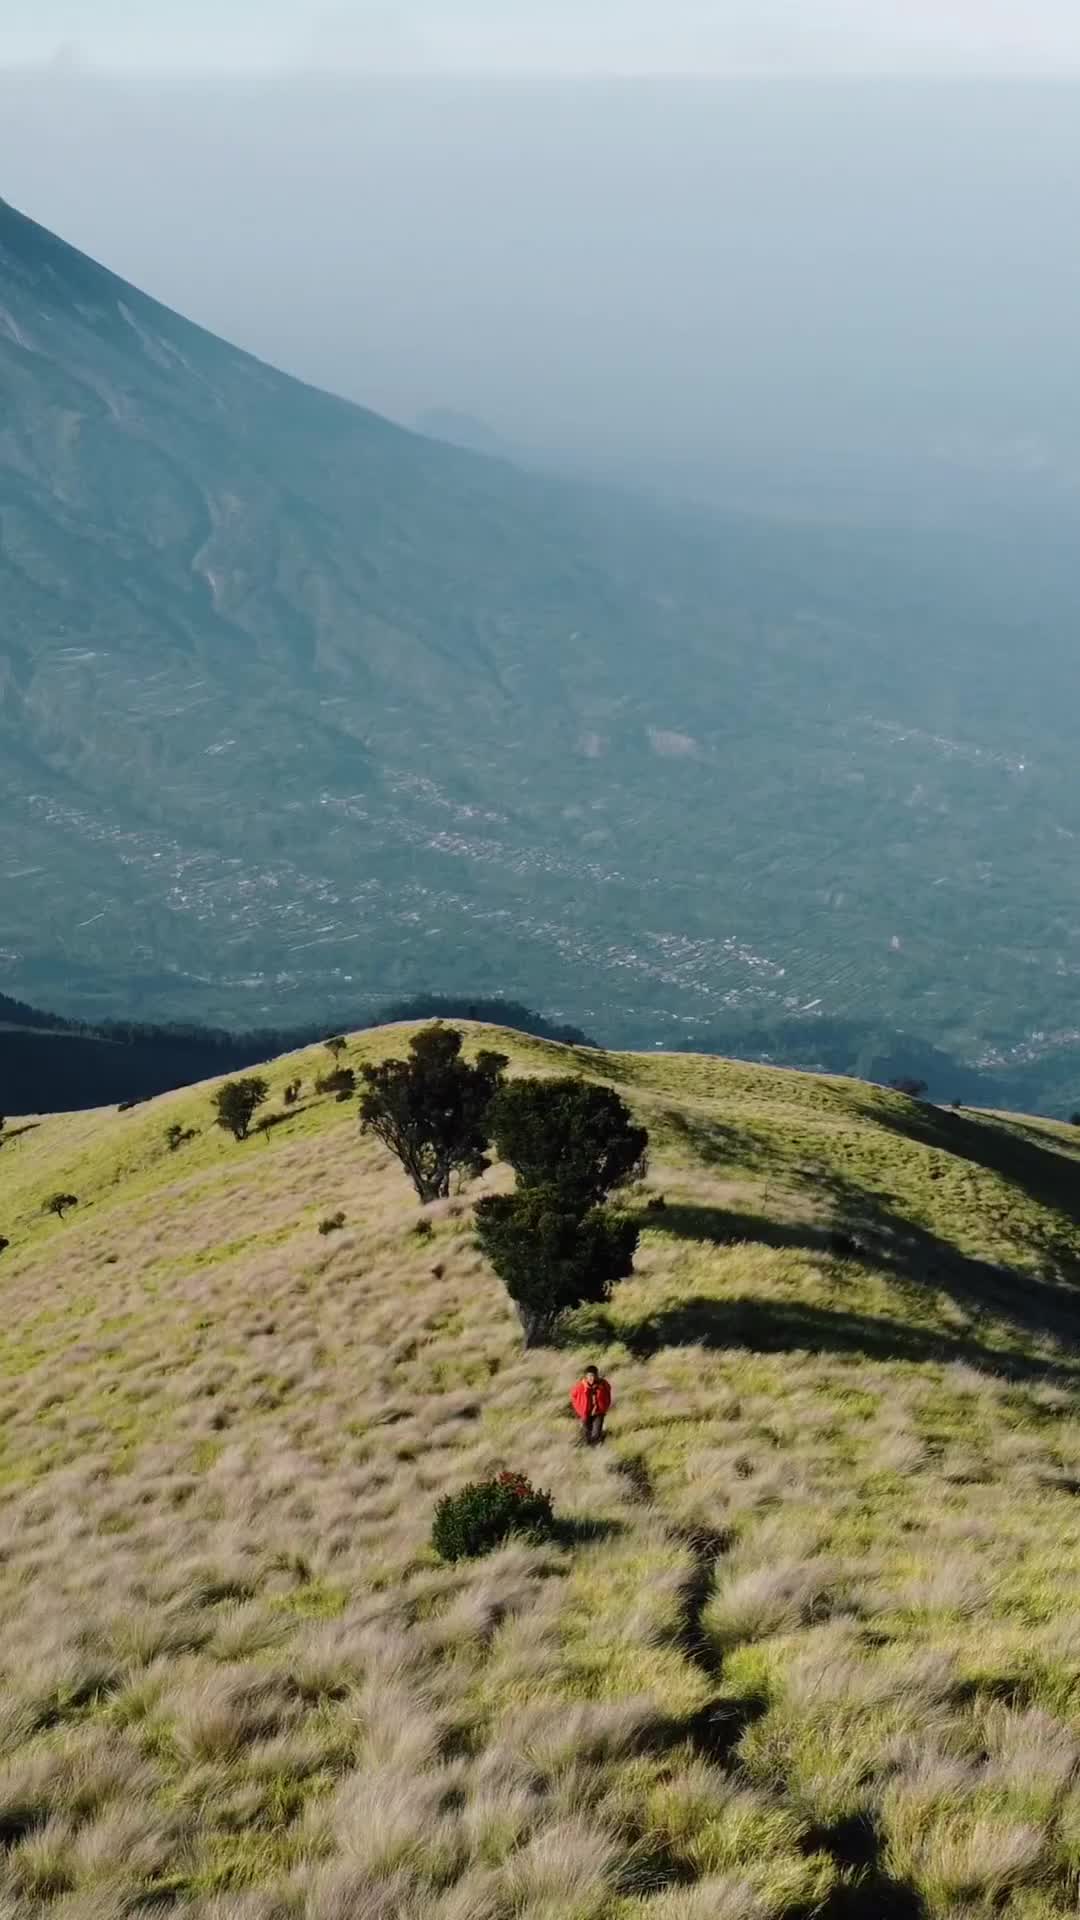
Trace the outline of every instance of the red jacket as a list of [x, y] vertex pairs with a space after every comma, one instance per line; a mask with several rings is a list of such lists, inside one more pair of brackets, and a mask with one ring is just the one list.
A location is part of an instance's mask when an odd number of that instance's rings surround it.
[[610, 1384], [606, 1379], [601, 1378], [593, 1385], [582, 1378], [571, 1391], [570, 1400], [576, 1414], [583, 1421], [593, 1414], [606, 1415], [612, 1404], [612, 1392]]

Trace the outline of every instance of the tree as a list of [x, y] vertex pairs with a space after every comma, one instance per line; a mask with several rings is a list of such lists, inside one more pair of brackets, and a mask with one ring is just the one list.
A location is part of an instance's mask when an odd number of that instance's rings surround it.
[[573, 1196], [551, 1186], [527, 1186], [507, 1195], [484, 1196], [475, 1210], [478, 1242], [505, 1286], [520, 1320], [526, 1348], [550, 1341], [561, 1314], [581, 1304], [607, 1302], [615, 1282], [630, 1275], [640, 1231], [634, 1220], [595, 1206], [582, 1213]]
[[928, 1091], [928, 1084], [923, 1080], [912, 1077], [903, 1076], [889, 1081], [890, 1089], [916, 1100], [921, 1099]]
[[505, 1056], [489, 1051], [481, 1052], [473, 1065], [461, 1058], [462, 1036], [459, 1031], [437, 1024], [416, 1034], [410, 1042], [410, 1059], [394, 1058], [360, 1069], [365, 1088], [360, 1101], [361, 1131], [373, 1133], [401, 1162], [422, 1203], [448, 1195], [454, 1171], [476, 1175], [486, 1167], [485, 1151], [490, 1137], [487, 1115], [507, 1063]]
[[268, 1098], [269, 1090], [267, 1082], [259, 1075], [227, 1082], [219, 1088], [213, 1098], [217, 1125], [240, 1141], [247, 1138], [255, 1112]]
[[334, 1036], [324, 1042], [325, 1047], [336, 1060], [346, 1051], [348, 1041], [342, 1036]]
[[43, 1211], [62, 1219], [66, 1211], [79, 1205], [77, 1196], [61, 1192], [56, 1192], [44, 1204]]
[[503, 1086], [491, 1105], [491, 1133], [498, 1155], [513, 1167], [520, 1187], [556, 1187], [568, 1198], [573, 1195], [581, 1211], [600, 1205], [612, 1191], [643, 1175], [647, 1165], [648, 1134], [645, 1128], [635, 1125], [628, 1107], [613, 1089], [569, 1077], [557, 1079], [519, 1079]]
[[10, 1247], [10, 1240], [0, 1234], [0, 1255]]

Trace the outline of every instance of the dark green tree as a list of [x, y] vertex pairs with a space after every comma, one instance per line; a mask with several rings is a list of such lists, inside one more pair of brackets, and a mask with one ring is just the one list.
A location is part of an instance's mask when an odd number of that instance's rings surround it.
[[215, 1094], [213, 1100], [217, 1125], [240, 1141], [248, 1137], [255, 1112], [268, 1099], [269, 1089], [266, 1080], [259, 1076], [251, 1076], [224, 1083]]
[[630, 1275], [640, 1232], [635, 1220], [596, 1206], [583, 1212], [573, 1197], [556, 1187], [521, 1187], [511, 1194], [484, 1196], [475, 1210], [478, 1243], [505, 1286], [519, 1318], [526, 1348], [550, 1342], [561, 1314], [582, 1304], [607, 1302], [615, 1282]]
[[360, 1069], [364, 1086], [360, 1102], [361, 1131], [374, 1134], [401, 1162], [422, 1203], [448, 1195], [454, 1172], [476, 1175], [487, 1167], [486, 1150], [490, 1137], [488, 1113], [508, 1059], [491, 1051], [481, 1052], [473, 1065], [462, 1058], [462, 1036], [458, 1030], [437, 1024], [417, 1033], [410, 1043], [410, 1059], [394, 1058]]
[[348, 1041], [342, 1036], [333, 1036], [324, 1042], [325, 1047], [337, 1061], [346, 1050]]
[[611, 1192], [644, 1174], [647, 1164], [648, 1133], [634, 1122], [627, 1106], [612, 1088], [569, 1077], [556, 1079], [520, 1079], [504, 1084], [491, 1105], [491, 1136], [499, 1157], [513, 1167], [520, 1187], [557, 1187], [568, 1200], [572, 1196], [582, 1211], [600, 1205]]

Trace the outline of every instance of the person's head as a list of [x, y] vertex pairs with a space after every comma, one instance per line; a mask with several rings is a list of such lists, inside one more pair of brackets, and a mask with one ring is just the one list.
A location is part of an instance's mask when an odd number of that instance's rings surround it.
[[599, 1370], [596, 1365], [591, 1364], [584, 1369], [584, 1377], [586, 1381], [595, 1384], [599, 1378]]

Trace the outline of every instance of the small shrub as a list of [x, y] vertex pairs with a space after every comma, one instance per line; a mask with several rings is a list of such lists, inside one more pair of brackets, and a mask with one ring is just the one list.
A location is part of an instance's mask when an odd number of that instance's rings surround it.
[[346, 1039], [339, 1035], [327, 1039], [324, 1043], [325, 1048], [336, 1060], [346, 1051], [347, 1045]]
[[353, 1069], [338, 1067], [328, 1074], [317, 1079], [315, 1085], [317, 1094], [334, 1094], [341, 1104], [356, 1095], [356, 1076]]
[[79, 1202], [77, 1197], [70, 1194], [58, 1192], [51, 1195], [44, 1205], [43, 1211], [62, 1219], [67, 1210], [78, 1206]]
[[1074, 1111], [1070, 1116], [1070, 1124], [1076, 1126], [1080, 1126], [1080, 1111]]
[[416, 1238], [423, 1240], [428, 1240], [433, 1236], [434, 1230], [433, 1224], [430, 1219], [420, 1218], [415, 1224], [412, 1230]]
[[346, 1218], [344, 1211], [340, 1211], [335, 1214], [324, 1218], [319, 1225], [319, 1234], [325, 1236], [340, 1230], [345, 1226]]
[[516, 1534], [536, 1540], [549, 1540], [554, 1533], [555, 1519], [550, 1495], [533, 1487], [524, 1474], [504, 1472], [484, 1480], [466, 1485], [458, 1493], [446, 1495], [438, 1502], [432, 1528], [432, 1545], [443, 1560], [451, 1562], [486, 1554]]
[[288, 1084], [284, 1091], [284, 1105], [289, 1106], [295, 1105], [299, 1099], [303, 1083], [301, 1079], [296, 1079]]
[[10, 1240], [0, 1234], [0, 1254], [7, 1250], [10, 1245]]
[[890, 1089], [915, 1100], [921, 1100], [928, 1091], [928, 1083], [921, 1079], [907, 1076], [902, 1076], [889, 1081]]
[[166, 1128], [165, 1139], [170, 1151], [175, 1153], [181, 1147], [197, 1137], [197, 1130], [193, 1128], [183, 1128], [179, 1123], [175, 1123]]

